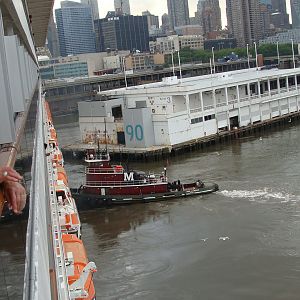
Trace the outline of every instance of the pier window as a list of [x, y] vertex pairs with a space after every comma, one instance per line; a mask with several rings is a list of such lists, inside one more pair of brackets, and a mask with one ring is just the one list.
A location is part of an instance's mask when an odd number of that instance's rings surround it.
[[291, 87], [295, 86], [295, 77], [293, 76], [289, 77], [288, 78], [288, 83], [289, 87]]
[[76, 85], [75, 88], [75, 92], [78, 93], [83, 93], [83, 85]]
[[210, 120], [215, 119], [215, 114], [211, 114], [213, 115], [208, 115], [204, 117], [205, 119], [205, 121], [209, 121]]
[[65, 88], [60, 88], [58, 89], [59, 95], [63, 95], [67, 93], [66, 92]]
[[203, 97], [203, 102], [204, 110], [206, 110], [213, 109], [214, 107], [213, 96], [213, 92], [211, 91], [205, 91], [205, 93], [204, 91], [202, 95]]
[[195, 124], [203, 122], [203, 118], [201, 117], [197, 117], [199, 118], [195, 118], [191, 119], [191, 124]]
[[173, 107], [174, 113], [185, 111], [187, 110], [186, 104], [186, 100], [185, 96], [181, 95], [175, 95], [171, 98], [173, 98]]
[[123, 118], [122, 111], [122, 107], [120, 104], [119, 106], [113, 107], [112, 108], [112, 116], [116, 119], [121, 119]]
[[297, 84], [300, 84], [300, 75], [297, 75]]
[[250, 86], [250, 96], [257, 95], [258, 95], [258, 84], [256, 83], [251, 83]]
[[243, 84], [245, 85], [239, 85], [238, 88], [238, 92], [240, 99], [240, 101], [242, 101], [249, 98], [246, 96], [248, 95], [247, 88], [247, 84]]
[[189, 95], [189, 99], [190, 111], [193, 112], [201, 111], [201, 105], [200, 94], [198, 93], [193, 94]]
[[281, 78], [280, 81], [280, 88], [286, 88], [286, 79], [285, 78]]
[[221, 89], [216, 89], [215, 91], [215, 95], [216, 103], [218, 107], [224, 105], [226, 105], [226, 95], [225, 88]]
[[277, 88], [277, 80], [270, 80], [270, 89], [273, 90], [277, 90], [278, 86]]
[[68, 86], [67, 89], [67, 93], [68, 95], [73, 94], [74, 94], [74, 86]]

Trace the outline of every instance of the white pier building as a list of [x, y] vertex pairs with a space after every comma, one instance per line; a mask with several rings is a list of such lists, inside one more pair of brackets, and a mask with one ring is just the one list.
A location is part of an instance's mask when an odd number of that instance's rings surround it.
[[165, 78], [162, 82], [101, 92], [99, 93], [102, 101], [79, 102], [79, 121], [83, 142], [94, 142], [99, 138], [102, 143], [105, 138], [105, 127], [107, 133], [106, 138], [108, 143], [115, 144], [123, 144], [131, 148], [142, 148], [154, 146], [172, 146], [198, 139], [211, 135], [256, 123], [299, 111], [300, 103], [300, 68], [288, 69], [249, 69], [182, 79], [177, 79], [177, 77]]

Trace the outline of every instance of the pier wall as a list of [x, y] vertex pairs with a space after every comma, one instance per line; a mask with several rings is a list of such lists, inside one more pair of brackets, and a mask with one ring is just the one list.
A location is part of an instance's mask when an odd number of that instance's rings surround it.
[[[138, 149], [121, 147], [110, 145], [108, 147], [112, 159], [119, 160], [144, 161], [144, 162], [156, 160], [157, 161], [184, 154], [190, 152], [208, 149], [219, 144], [230, 144], [231, 142], [243, 140], [243, 138], [252, 137], [260, 137], [269, 134], [274, 131], [287, 129], [293, 126], [300, 126], [300, 111], [299, 111], [281, 116], [275, 117], [266, 121], [258, 122], [242, 127], [228, 131], [226, 131], [196, 139], [176, 145], [172, 147], [162, 147]], [[77, 144], [75, 145], [69, 145], [63, 148], [62, 151], [66, 159], [83, 159], [87, 148], [95, 148], [95, 145]]]

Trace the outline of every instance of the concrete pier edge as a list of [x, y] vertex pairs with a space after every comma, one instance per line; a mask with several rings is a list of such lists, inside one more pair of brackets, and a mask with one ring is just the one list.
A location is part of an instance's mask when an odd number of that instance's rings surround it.
[[[212, 145], [220, 144], [245, 137], [248, 137], [254, 134], [260, 133], [275, 127], [293, 124], [300, 124], [300, 111], [277, 117], [271, 119], [228, 131], [220, 132], [216, 134], [182, 143], [172, 146], [164, 146], [152, 148], [148, 148], [144, 150], [138, 149], [127, 149], [122, 147], [116, 148], [107, 147], [113, 160], [122, 160], [141, 161], [146, 162], [155, 160], [156, 161], [181, 154], [206, 148]], [[74, 145], [61, 148], [65, 159], [83, 159], [87, 148], [96, 147], [98, 145], [88, 145], [80, 144], [80, 147]]]

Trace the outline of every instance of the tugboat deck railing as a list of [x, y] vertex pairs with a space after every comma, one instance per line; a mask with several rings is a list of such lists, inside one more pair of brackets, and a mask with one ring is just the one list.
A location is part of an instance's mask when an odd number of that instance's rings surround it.
[[115, 167], [109, 168], [92, 168], [88, 167], [85, 169], [85, 173], [88, 174], [101, 174], [105, 173], [105, 174], [109, 173], [116, 174], [122, 174], [124, 172], [124, 168], [113, 168]]
[[167, 180], [161, 179], [159, 179], [155, 178], [157, 179], [145, 180], [147, 181], [142, 180], [126, 181], [87, 181], [84, 186], [101, 187], [106, 187], [125, 186], [131, 186], [148, 185], [167, 184]]

